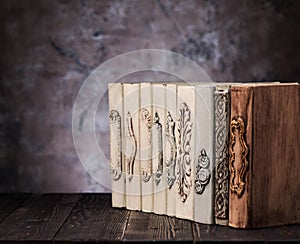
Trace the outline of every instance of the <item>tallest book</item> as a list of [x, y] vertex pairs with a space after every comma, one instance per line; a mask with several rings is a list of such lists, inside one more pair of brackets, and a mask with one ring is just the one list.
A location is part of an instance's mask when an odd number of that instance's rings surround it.
[[299, 153], [299, 144], [300, 132], [299, 128], [300, 100], [300, 90], [298, 84], [284, 84], [262, 85], [245, 84], [231, 86], [231, 114], [229, 150], [230, 154], [229, 163], [230, 174], [229, 217], [229, 226], [241, 228], [252, 228], [295, 223], [300, 222], [299, 199], [300, 188], [299, 183], [300, 172], [299, 167], [300, 160]]

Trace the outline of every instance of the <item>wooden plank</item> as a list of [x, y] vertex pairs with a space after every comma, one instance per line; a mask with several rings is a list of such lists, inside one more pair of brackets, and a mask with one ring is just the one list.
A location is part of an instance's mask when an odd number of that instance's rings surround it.
[[192, 241], [193, 237], [191, 229], [191, 222], [189, 221], [167, 216], [163, 215], [159, 215], [141, 212], [132, 211], [130, 215], [124, 237], [123, 241], [161, 241], [174, 240], [179, 241], [183, 240]]
[[64, 224], [55, 237], [55, 241], [116, 241], [121, 240], [124, 232], [129, 214], [130, 211], [123, 209], [111, 208], [111, 194], [85, 194], [79, 199], [78, 203], [71, 213]]
[[0, 240], [52, 240], [54, 236], [74, 207], [80, 195], [47, 194], [43, 195], [33, 195], [29, 198], [2, 222], [0, 226]]
[[238, 229], [234, 229], [229, 227], [217, 225], [207, 225], [203, 224], [193, 223], [193, 227], [194, 241], [256, 241], [262, 241], [263, 243], [263, 237], [260, 230], [252, 230]]
[[263, 243], [271, 241], [295, 241], [299, 242], [300, 238], [300, 225], [291, 225], [275, 227], [264, 228], [258, 229], [236, 229], [228, 227], [216, 225], [208, 225], [193, 223], [193, 233], [195, 242], [200, 241], [234, 241], [261, 242]]
[[29, 194], [0, 194], [0, 223], [13, 211], [21, 204], [31, 195]]

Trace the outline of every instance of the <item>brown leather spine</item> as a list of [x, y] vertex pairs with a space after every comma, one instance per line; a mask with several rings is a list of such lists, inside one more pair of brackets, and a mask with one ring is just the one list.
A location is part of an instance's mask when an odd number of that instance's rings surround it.
[[229, 186], [229, 225], [238, 228], [247, 228], [251, 227], [251, 193], [252, 153], [252, 116], [253, 94], [253, 88], [245, 86], [232, 86], [231, 93], [231, 115], [230, 130], [229, 153], [229, 169], [230, 173]]

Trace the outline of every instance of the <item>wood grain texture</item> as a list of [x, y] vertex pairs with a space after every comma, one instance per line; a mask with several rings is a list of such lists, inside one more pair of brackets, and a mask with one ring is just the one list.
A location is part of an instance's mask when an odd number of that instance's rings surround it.
[[247, 171], [245, 180], [246, 186], [244, 194], [239, 198], [235, 193], [230, 192], [230, 208], [229, 221], [231, 226], [241, 228], [254, 227], [252, 228], [296, 223], [300, 223], [299, 212], [300, 173], [299, 140], [300, 136], [298, 123], [299, 123], [300, 106], [299, 97], [299, 85], [285, 84], [281, 84], [265, 85], [233, 86], [231, 94], [232, 101], [231, 106], [231, 119], [239, 117], [245, 120], [246, 130], [246, 142], [250, 151], [248, 157], [249, 166]]
[[299, 155], [300, 135], [299, 129], [300, 115], [300, 92], [299, 85], [276, 85], [271, 87], [264, 86], [254, 87], [253, 112], [253, 154], [252, 162], [253, 168], [251, 197], [253, 210], [251, 218], [253, 227], [300, 223], [299, 210], [300, 203], [299, 199], [300, 187], [300, 159]]
[[0, 194], [0, 223], [13, 211], [27, 199], [30, 195], [31, 194]]
[[[153, 241], [165, 241], [169, 240], [178, 241], [182, 240], [186, 241], [203, 242], [222, 241], [233, 242], [260, 242], [293, 241], [298, 244], [300, 240], [300, 225], [290, 225], [250, 230], [243, 230], [213, 225], [200, 224], [185, 220], [134, 211], [129, 211], [125, 209], [117, 209], [111, 207], [111, 194], [100, 194], [66, 195], [56, 194], [51, 196], [47, 195], [33, 195], [24, 202], [6, 217], [4, 221], [0, 226], [0, 233], [6, 232], [9, 238], [2, 238], [0, 242], [5, 243], [9, 241], [22, 242], [28, 242], [37, 241], [53, 243], [98, 242], [109, 242], [132, 241], [136, 242]], [[8, 197], [5, 201], [16, 202], [17, 196], [11, 194], [11, 201]], [[49, 212], [53, 212], [51, 220], [47, 217]], [[25, 230], [31, 237], [24, 237]], [[71, 212], [64, 222], [63, 217], [68, 215], [68, 212]], [[48, 220], [48, 225], [44, 223]], [[54, 205], [59, 207], [53, 208]], [[81, 195], [81, 199], [77, 200]]]
[[95, 241], [99, 240], [104, 241], [119, 241], [123, 236], [127, 219], [129, 215], [129, 211], [124, 209], [111, 208], [111, 194], [84, 194], [80, 199], [63, 226], [58, 233], [55, 238], [56, 241]]
[[215, 241], [219, 241], [250, 242], [259, 242], [264, 243], [272, 241], [283, 241], [287, 242], [294, 241], [299, 241], [300, 235], [300, 229], [299, 225], [294, 225], [275, 227], [256, 229], [248, 230], [250, 229], [235, 229], [223, 226], [217, 225], [206, 225], [197, 223], [193, 223], [192, 225], [194, 237], [194, 241], [209, 241], [207, 242]]
[[29, 198], [11, 214], [0, 224], [0, 240], [52, 240], [55, 235], [64, 222], [67, 217], [70, 213], [79, 198], [79, 195], [46, 194], [44, 195], [33, 195]]
[[169, 217], [164, 215], [158, 215], [140, 212], [136, 212], [132, 211], [130, 216], [124, 237], [124, 241], [158, 241], [177, 240], [175, 241], [183, 240], [187, 240], [192, 241], [193, 239], [191, 228], [191, 223], [190, 221], [178, 219], [173, 217]]
[[[232, 86], [231, 91], [231, 121], [239, 118], [243, 119], [245, 126], [245, 134], [246, 142], [250, 151], [247, 159], [251, 162], [252, 158], [251, 156], [252, 150], [252, 112], [253, 92], [252, 87], [240, 86]], [[229, 225], [233, 227], [243, 228], [250, 227], [250, 220], [249, 218], [251, 214], [251, 197], [250, 190], [251, 192], [252, 167], [250, 162], [246, 173], [245, 178], [246, 185], [242, 196], [239, 197], [229, 189]], [[234, 164], [238, 164], [238, 162], [234, 162]]]
[[263, 237], [260, 230], [243, 230], [230, 228], [225, 226], [215, 225], [208, 225], [196, 223], [193, 223], [192, 228], [193, 228], [194, 238], [195, 241], [262, 241], [263, 243]]

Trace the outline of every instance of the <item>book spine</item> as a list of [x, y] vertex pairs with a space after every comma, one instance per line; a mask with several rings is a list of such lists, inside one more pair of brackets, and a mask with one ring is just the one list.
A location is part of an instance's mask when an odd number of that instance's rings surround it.
[[153, 121], [151, 133], [152, 141], [152, 167], [154, 180], [153, 189], [154, 190], [153, 197], [153, 207], [154, 213], [161, 214], [166, 214], [167, 203], [166, 200], [166, 179], [164, 170], [165, 168], [165, 158], [163, 154], [163, 149], [165, 141], [165, 136], [166, 108], [166, 89], [164, 84], [158, 84], [152, 83], [152, 89], [153, 113]]
[[175, 206], [177, 192], [176, 185], [176, 172], [175, 170], [177, 154], [177, 143], [175, 138], [176, 122], [177, 100], [177, 89], [175, 84], [167, 84], [166, 91], [166, 106], [167, 112], [165, 132], [165, 142], [164, 153], [166, 160], [166, 170], [165, 172], [167, 188], [166, 186], [167, 196], [167, 210], [166, 214], [170, 216], [175, 216], [176, 212], [176, 204]]
[[230, 172], [229, 185], [230, 190], [229, 195], [229, 225], [238, 228], [251, 228], [251, 185], [252, 177], [251, 162], [252, 158], [250, 154], [252, 153], [251, 149], [252, 145], [252, 120], [253, 98], [253, 87], [232, 86], [231, 91], [231, 111], [230, 130], [229, 153], [229, 168]]
[[124, 124], [124, 140], [125, 144], [124, 148], [125, 156], [126, 182], [126, 208], [133, 210], [141, 210], [141, 192], [140, 169], [140, 164], [139, 159], [140, 157], [138, 147], [139, 149], [139, 132], [140, 124], [139, 126], [140, 89], [140, 84], [136, 84], [123, 83], [124, 93]]
[[152, 99], [152, 88], [151, 83], [141, 83], [141, 89], [140, 93], [141, 97], [141, 105], [139, 113], [140, 121], [140, 146], [139, 150], [140, 152], [141, 174], [142, 199], [142, 211], [147, 212], [153, 212], [153, 185], [152, 162], [152, 140], [151, 131], [153, 122]]
[[177, 127], [176, 131], [175, 136], [177, 143], [177, 160], [176, 165], [177, 183], [176, 212], [176, 217], [192, 220], [194, 213], [194, 181], [193, 177], [194, 173], [194, 152], [195, 138], [193, 124], [195, 116], [195, 87], [193, 86], [178, 85], [177, 110]]
[[122, 84], [118, 83], [114, 83], [109, 85], [109, 91], [108, 89], [109, 97], [109, 110], [110, 132], [110, 164], [112, 184], [112, 207], [125, 207], [125, 181], [123, 153], [122, 135], [123, 129], [123, 125], [122, 127], [124, 117], [123, 112], [123, 104], [122, 100], [123, 96], [123, 91]]
[[215, 103], [215, 160], [216, 164], [215, 171], [215, 196], [214, 203], [215, 219], [215, 223], [221, 225], [228, 225], [229, 211], [229, 167], [228, 163], [229, 157], [229, 150], [228, 146], [229, 138], [230, 108], [230, 102], [229, 89], [217, 88], [214, 95]]
[[194, 199], [194, 221], [206, 224], [214, 224], [214, 207], [213, 209], [214, 201], [214, 179], [213, 174], [215, 158], [214, 141], [215, 137], [214, 122], [214, 94], [215, 86], [211, 85], [197, 85], [196, 87], [195, 120], [193, 124], [195, 136], [194, 149], [194, 188], [195, 192]]

